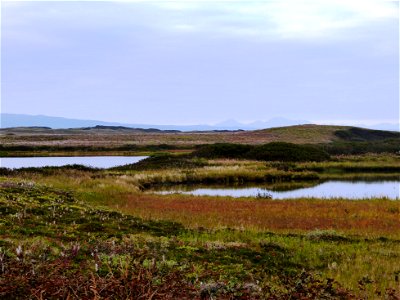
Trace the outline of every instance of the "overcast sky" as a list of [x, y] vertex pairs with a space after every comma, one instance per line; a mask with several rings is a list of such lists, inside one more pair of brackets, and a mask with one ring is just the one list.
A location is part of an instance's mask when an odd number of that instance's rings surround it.
[[2, 1], [1, 30], [2, 54], [1, 60], [2, 82], [1, 112], [47, 115], [132, 123], [183, 124], [214, 123], [229, 119], [245, 122], [281, 117], [323, 122], [371, 123], [399, 122], [399, 1], [329, 1], [112, 1], [106, 2], [76, 1], [72, 2]]

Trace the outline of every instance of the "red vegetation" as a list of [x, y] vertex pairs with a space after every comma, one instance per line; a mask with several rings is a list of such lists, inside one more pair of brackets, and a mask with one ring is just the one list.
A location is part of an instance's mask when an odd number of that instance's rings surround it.
[[359, 200], [355, 201], [343, 200], [313, 200], [309, 199], [295, 200], [267, 200], [237, 199], [218, 197], [198, 197], [175, 195], [128, 195], [117, 202], [118, 207], [125, 212], [147, 218], [175, 220], [189, 226], [200, 226], [211, 227], [220, 226], [252, 228], [264, 230], [296, 230], [305, 231], [317, 229], [330, 229], [369, 234], [397, 235], [400, 231], [400, 202], [386, 200], [366, 201]]

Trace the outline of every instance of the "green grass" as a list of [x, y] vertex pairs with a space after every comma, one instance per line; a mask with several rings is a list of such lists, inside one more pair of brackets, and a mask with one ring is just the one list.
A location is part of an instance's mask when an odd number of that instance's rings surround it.
[[[158, 298], [182, 297], [183, 291], [192, 298], [217, 296], [225, 298], [242, 296], [246, 299], [272, 296], [282, 299], [300, 296], [310, 298], [328, 297], [332, 298], [347, 297], [353, 292], [360, 297], [378, 298], [390, 295], [399, 286], [395, 276], [400, 270], [399, 260], [400, 240], [369, 238], [347, 235], [334, 231], [314, 231], [304, 234], [281, 234], [259, 231], [224, 229], [188, 229], [177, 223], [162, 221], [147, 221], [110, 210], [101, 209], [77, 199], [75, 193], [18, 180], [2, 180], [0, 193], [1, 209], [0, 235], [2, 279], [1, 297], [27, 297], [26, 293], [41, 292], [44, 297], [75, 295], [82, 297], [102, 295], [126, 296], [128, 292], [144, 298], [152, 293]], [[129, 284], [129, 279], [148, 289], [139, 291]], [[53, 289], [56, 282], [58, 290]], [[120, 290], [125, 283], [126, 289]]]
[[137, 167], [128, 166], [111, 170], [99, 170], [74, 166], [59, 168], [34, 168], [14, 171], [2, 169], [0, 181], [0, 298], [68, 298], [92, 298], [187, 299], [265, 299], [348, 299], [352, 296], [363, 299], [395, 299], [399, 297], [400, 249], [398, 226], [399, 202], [381, 199], [356, 201], [341, 200], [329, 201], [302, 199], [290, 201], [270, 201], [255, 199], [237, 199], [145, 194], [142, 189], [151, 185], [199, 182], [238, 183], [256, 181], [278, 181], [280, 188], [288, 182], [309, 176], [316, 178], [339, 178], [354, 176], [388, 178], [398, 178], [399, 156], [388, 155], [338, 156], [327, 162], [286, 163], [223, 159], [189, 159], [185, 156], [164, 156]]
[[344, 126], [318, 125], [308, 124], [304, 125], [281, 127], [273, 128], [261, 130], [260, 132], [271, 134], [275, 137], [279, 138], [279, 141], [284, 141], [298, 143], [329, 143], [339, 139], [335, 134], [336, 131], [341, 130], [347, 131], [350, 127]]

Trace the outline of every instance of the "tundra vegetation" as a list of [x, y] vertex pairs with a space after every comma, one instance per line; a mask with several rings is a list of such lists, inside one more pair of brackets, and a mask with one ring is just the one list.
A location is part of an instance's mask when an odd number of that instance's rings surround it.
[[[275, 141], [269, 144], [259, 143], [204, 144], [178, 147], [168, 139], [168, 145], [156, 145], [142, 150], [154, 154], [139, 163], [105, 170], [79, 166], [8, 169], [0, 168], [0, 298], [9, 299], [220, 299], [399, 299], [400, 293], [400, 201], [379, 198], [357, 199], [310, 199], [280, 200], [257, 198], [236, 198], [152, 193], [150, 188], [159, 185], [206, 183], [231, 184], [258, 182], [281, 187], [287, 184], [311, 184], [329, 179], [400, 179], [400, 158], [391, 145], [399, 145], [398, 137], [375, 131], [368, 133], [340, 128], [346, 132], [328, 143], [305, 143], [291, 144], [286, 141]], [[94, 153], [114, 150], [91, 145], [76, 152], [45, 147], [39, 150], [28, 144], [1, 146], [8, 156], [16, 151], [45, 155], [54, 151], [69, 153]], [[356, 149], [364, 143], [371, 145], [366, 155]], [[328, 128], [322, 127], [319, 139], [325, 138]], [[291, 136], [290, 130], [280, 129], [279, 134]]]

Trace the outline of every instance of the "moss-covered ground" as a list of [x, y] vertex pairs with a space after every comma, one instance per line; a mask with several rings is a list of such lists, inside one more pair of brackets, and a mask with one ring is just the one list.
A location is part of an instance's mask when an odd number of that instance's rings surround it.
[[[166, 170], [155, 167], [145, 170], [122, 169], [114, 170], [92, 170], [88, 168], [55, 168], [12, 171], [2, 170], [0, 181], [0, 298], [5, 299], [398, 299], [400, 290], [400, 202], [383, 199], [366, 199], [362, 201], [305, 199], [282, 201], [251, 199], [239, 199], [149, 194], [142, 191], [144, 186], [163, 183], [185, 182], [185, 178], [207, 177], [246, 174], [290, 172], [311, 172], [318, 176], [339, 175], [338, 168], [348, 167], [397, 166], [398, 157], [371, 156], [360, 159], [356, 157], [339, 158], [331, 162], [287, 164], [267, 164], [260, 162], [223, 160], [201, 161], [188, 166], [179, 165]], [[399, 176], [391, 169], [389, 173], [377, 172], [383, 176]], [[368, 173], [357, 173], [361, 169], [355, 169], [353, 174], [361, 177]]]

